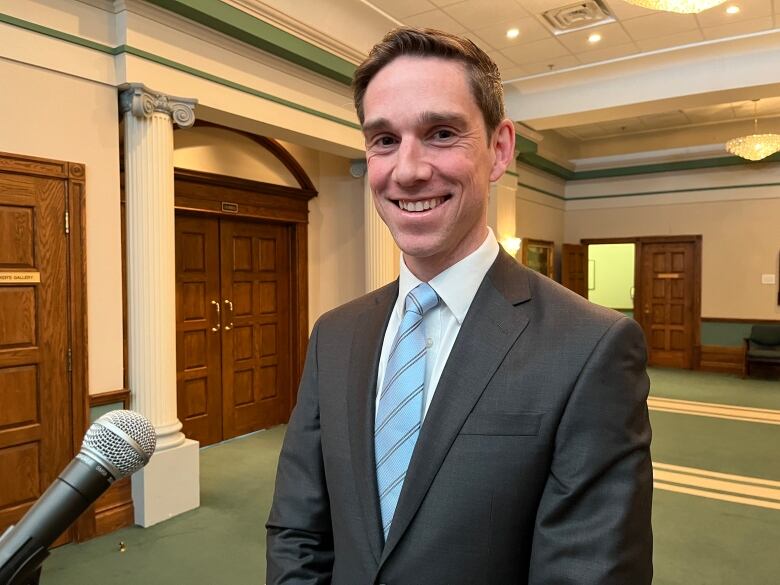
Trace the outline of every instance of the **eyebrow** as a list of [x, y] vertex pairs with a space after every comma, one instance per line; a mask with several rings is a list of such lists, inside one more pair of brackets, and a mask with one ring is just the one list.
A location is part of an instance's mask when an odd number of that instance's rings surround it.
[[[454, 112], [439, 112], [427, 111], [421, 113], [418, 117], [418, 124], [425, 126], [431, 126], [441, 124], [448, 124], [456, 126], [463, 126], [467, 125], [467, 119], [464, 115]], [[379, 118], [363, 123], [362, 130], [365, 136], [379, 131], [387, 130], [392, 127], [390, 120], [386, 118]]]

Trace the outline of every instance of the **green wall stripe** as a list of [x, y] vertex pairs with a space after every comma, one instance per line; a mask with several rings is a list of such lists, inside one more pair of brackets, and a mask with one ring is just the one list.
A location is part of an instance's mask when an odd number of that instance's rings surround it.
[[587, 200], [616, 198], [642, 196], [693, 192], [714, 191], [721, 190], [780, 186], [780, 183], [776, 182], [774, 183], [751, 184], [741, 185], [733, 185], [713, 187], [691, 188], [686, 189], [666, 190], [605, 195], [577, 197], [566, 198], [565, 200], [569, 202]]
[[355, 65], [241, 10], [218, 0], [147, 0], [154, 4], [246, 43], [346, 85], [350, 85]]
[[123, 45], [121, 52], [133, 55], [186, 73], [218, 84], [233, 89], [309, 114], [328, 120], [353, 129], [360, 130], [361, 126], [357, 123], [340, 118], [324, 112], [319, 111], [250, 87], [179, 63], [130, 46]]
[[71, 43], [77, 45], [115, 56], [119, 51], [115, 48], [103, 44], [66, 33], [14, 17], [6, 14], [0, 13], [0, 22], [4, 23]]
[[518, 181], [517, 185], [524, 188], [541, 193], [548, 196], [555, 198], [562, 201], [567, 201], [564, 197], [548, 191]]
[[744, 338], [749, 336], [752, 324], [740, 322], [710, 322], [702, 321], [701, 326], [701, 341], [702, 345], [728, 346], [744, 346]]
[[112, 55], [129, 54], [218, 84], [233, 89], [282, 105], [301, 112], [316, 116], [353, 129], [360, 130], [360, 125], [356, 123], [273, 95], [229, 80], [160, 56], [126, 45], [112, 47], [93, 41], [88, 40], [43, 26], [0, 13], [0, 21], [29, 31]]
[[558, 177], [568, 180], [587, 180], [667, 172], [716, 168], [740, 165], [751, 166], [780, 162], [780, 153], [776, 153], [760, 161], [748, 161], [739, 157], [731, 156], [682, 161], [600, 169], [585, 171], [573, 171], [543, 157], [534, 152], [525, 152], [516, 150], [520, 154], [516, 157], [518, 161], [523, 162], [533, 167]]

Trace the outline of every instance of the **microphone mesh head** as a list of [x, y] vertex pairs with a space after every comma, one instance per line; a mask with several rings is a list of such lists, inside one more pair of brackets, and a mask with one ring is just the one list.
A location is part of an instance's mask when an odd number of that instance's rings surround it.
[[[90, 426], [84, 438], [82, 447], [100, 455], [119, 472], [119, 479], [130, 475], [145, 465], [154, 452], [156, 445], [156, 434], [153, 426], [149, 420], [142, 415], [130, 410], [115, 410], [103, 415]], [[127, 436], [117, 434], [116, 428]]]

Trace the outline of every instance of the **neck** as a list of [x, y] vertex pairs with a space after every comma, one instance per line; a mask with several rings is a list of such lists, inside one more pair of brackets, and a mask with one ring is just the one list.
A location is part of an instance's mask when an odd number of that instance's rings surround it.
[[438, 275], [459, 262], [477, 250], [484, 242], [488, 232], [487, 224], [485, 225], [479, 237], [473, 238], [464, 238], [454, 250], [426, 257], [414, 257], [403, 254], [402, 258], [410, 272], [422, 282], [428, 282]]

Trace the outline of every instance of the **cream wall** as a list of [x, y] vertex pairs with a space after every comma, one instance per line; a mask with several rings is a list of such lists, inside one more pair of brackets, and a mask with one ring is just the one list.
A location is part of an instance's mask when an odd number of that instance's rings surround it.
[[553, 241], [555, 245], [555, 266], [556, 278], [560, 277], [560, 269], [561, 245], [568, 240], [564, 240], [564, 203], [563, 198], [565, 186], [565, 181], [544, 173], [524, 164], [518, 164], [517, 168], [516, 215], [516, 223], [515, 232], [518, 237]]
[[86, 164], [86, 242], [89, 364], [88, 389], [91, 394], [123, 388], [121, 261], [117, 93], [114, 87], [13, 62], [0, 58], [0, 79], [7, 80], [0, 94], [0, 151]]
[[583, 238], [665, 235], [702, 235], [703, 245], [702, 272], [702, 316], [738, 319], [780, 319], [780, 308], [777, 304], [777, 285], [761, 285], [761, 274], [777, 274], [780, 245], [780, 232], [778, 220], [780, 216], [780, 187], [767, 187], [775, 193], [775, 198], [695, 202], [655, 205], [649, 199], [646, 205], [622, 206], [616, 203], [612, 208], [582, 209], [567, 211], [565, 217], [565, 232], [567, 241], [575, 242]]

